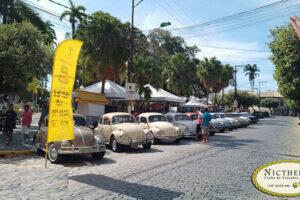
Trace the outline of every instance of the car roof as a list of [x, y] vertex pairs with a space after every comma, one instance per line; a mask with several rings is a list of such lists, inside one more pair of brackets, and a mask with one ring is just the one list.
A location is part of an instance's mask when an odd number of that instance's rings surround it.
[[110, 112], [112, 113], [107, 113], [103, 115], [102, 116], [102, 117], [106, 117], [111, 118], [115, 116], [125, 115], [123, 116], [128, 115], [135, 117], [134, 116], [128, 113], [124, 112]]
[[145, 112], [147, 113], [142, 113], [139, 115], [137, 116], [140, 117], [148, 117], [154, 115], [159, 115], [163, 116], [163, 114], [156, 112]]

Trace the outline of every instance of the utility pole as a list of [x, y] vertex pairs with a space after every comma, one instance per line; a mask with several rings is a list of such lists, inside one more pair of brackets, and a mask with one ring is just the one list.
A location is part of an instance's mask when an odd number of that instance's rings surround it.
[[131, 81], [131, 75], [133, 63], [134, 49], [134, 14], [135, 4], [135, 0], [132, 0], [132, 5], [131, 24], [130, 37], [130, 41], [129, 54], [128, 59], [127, 76], [127, 82], [130, 83]]

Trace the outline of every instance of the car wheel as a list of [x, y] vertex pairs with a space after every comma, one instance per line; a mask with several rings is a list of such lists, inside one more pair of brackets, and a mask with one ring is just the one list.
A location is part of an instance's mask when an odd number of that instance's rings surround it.
[[96, 152], [98, 153], [93, 153], [91, 154], [92, 158], [96, 160], [100, 160], [104, 157], [105, 153], [106, 152]]
[[181, 138], [179, 138], [175, 140], [175, 144], [179, 144], [181, 142]]
[[155, 144], [159, 144], [160, 142], [160, 140], [156, 138], [154, 138], [153, 143]]
[[222, 132], [222, 133], [226, 131], [223, 129], [219, 131]]
[[152, 144], [151, 145], [151, 141], [150, 143], [143, 144], [143, 149], [145, 150], [149, 150], [150, 149]]
[[110, 143], [110, 144], [112, 151], [117, 152], [119, 152], [121, 150], [121, 146], [116, 140], [114, 137], [112, 137]]
[[39, 143], [36, 142], [34, 145], [34, 152], [37, 154], [42, 154], [43, 152], [39, 147]]
[[215, 132], [210, 132], [209, 134], [210, 136], [214, 136], [215, 134]]
[[51, 163], [57, 163], [61, 160], [60, 159], [61, 156], [59, 155], [57, 147], [53, 144], [51, 144], [48, 149], [48, 159], [49, 159]]

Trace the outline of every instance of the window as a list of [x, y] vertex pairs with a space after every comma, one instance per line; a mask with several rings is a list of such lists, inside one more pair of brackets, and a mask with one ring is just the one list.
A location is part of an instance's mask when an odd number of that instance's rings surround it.
[[87, 124], [86, 119], [84, 117], [80, 116], [75, 116], [73, 117], [74, 123], [76, 126], [86, 126]]
[[141, 117], [140, 120], [141, 123], [147, 123], [147, 121], [146, 117]]
[[198, 114], [193, 114], [192, 113], [191, 118], [194, 120], [198, 119]]
[[163, 121], [167, 121], [167, 118], [165, 116], [161, 115], [151, 115], [153, 116], [149, 116], [149, 122], [156, 122]]
[[173, 121], [173, 117], [171, 116], [166, 116], [168, 121], [171, 122]]
[[112, 124], [127, 123], [135, 123], [135, 118], [133, 116], [129, 115], [117, 115], [119, 116], [114, 116], [112, 119]]
[[99, 120], [99, 124], [101, 125], [103, 120], [102, 116]]
[[109, 118], [105, 117], [104, 119], [103, 117], [103, 125], [110, 125], [110, 121]]
[[188, 116], [183, 114], [181, 115], [176, 115], [175, 117], [175, 121], [191, 121], [191, 118]]

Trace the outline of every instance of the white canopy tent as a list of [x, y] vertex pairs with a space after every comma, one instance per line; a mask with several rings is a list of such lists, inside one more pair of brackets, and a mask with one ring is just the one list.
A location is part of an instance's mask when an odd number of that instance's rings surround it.
[[190, 98], [192, 99], [188, 102], [180, 106], [183, 107], [196, 107], [203, 108], [207, 108], [208, 106], [200, 102], [195, 98]]
[[[105, 88], [104, 93], [105, 91], [105, 95], [107, 98], [116, 99], [125, 99], [126, 93], [126, 92], [125, 88], [112, 81], [108, 80], [106, 80], [105, 84]], [[81, 89], [80, 90], [88, 92], [97, 93], [101, 93], [102, 83], [103, 82], [99, 82]]]
[[155, 101], [159, 102], [160, 101], [165, 102], [169, 102], [184, 103], [185, 101], [184, 99], [170, 93], [162, 89], [157, 89], [153, 87], [149, 84], [148, 84], [143, 87], [148, 87], [151, 91], [151, 101]]

